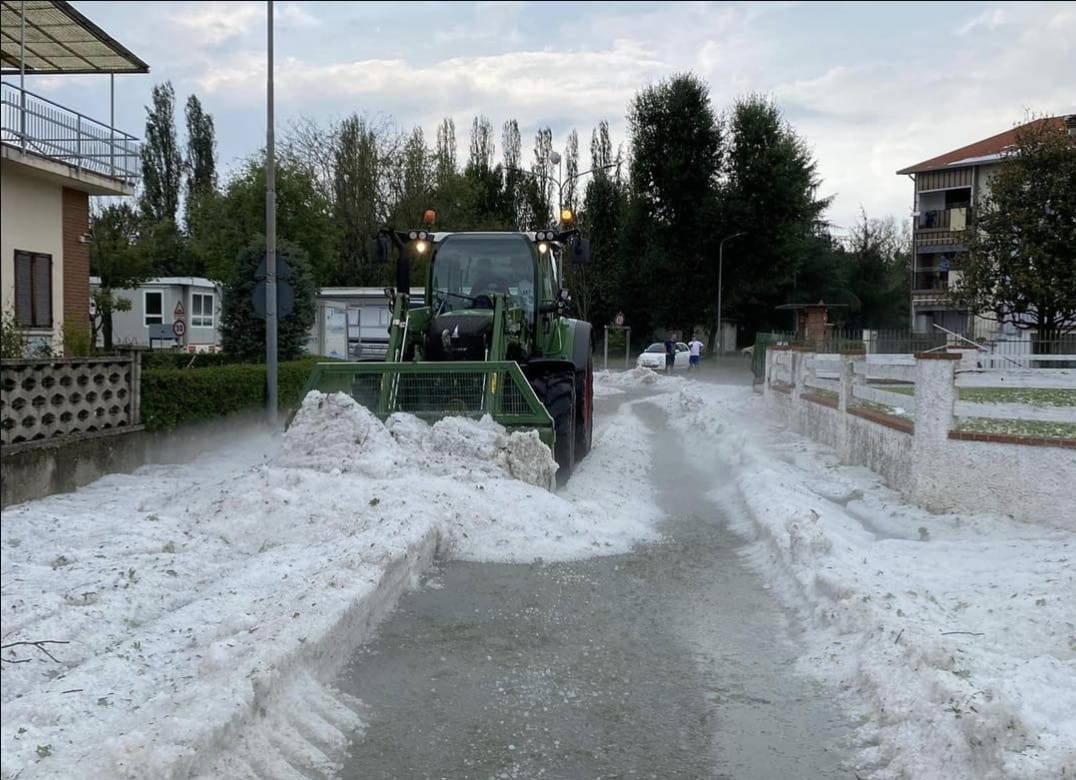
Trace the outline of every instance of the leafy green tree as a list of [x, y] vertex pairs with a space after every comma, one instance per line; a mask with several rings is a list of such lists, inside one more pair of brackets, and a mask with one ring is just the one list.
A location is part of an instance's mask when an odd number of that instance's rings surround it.
[[621, 294], [620, 279], [623, 269], [632, 264], [633, 254], [622, 252], [621, 233], [627, 201], [624, 184], [602, 172], [596, 172], [585, 188], [585, 206], [578, 215], [578, 226], [591, 243], [591, 262], [589, 266], [568, 266], [567, 277], [569, 287], [581, 318], [588, 320], [599, 327], [612, 323], [615, 315], [626, 304]]
[[505, 171], [505, 196], [510, 204], [510, 217], [509, 224], [512, 229], [520, 229], [529, 222], [527, 215], [523, 187], [526, 177], [522, 172], [521, 137], [517, 120], [512, 119], [505, 122], [502, 134], [502, 154]]
[[[264, 361], [266, 350], [266, 333], [265, 320], [256, 316], [253, 299], [256, 282], [255, 277], [258, 267], [265, 255], [265, 241], [260, 240], [242, 249], [236, 260], [232, 276], [224, 285], [222, 299], [222, 314], [220, 323], [223, 352], [245, 361], [258, 362]], [[308, 333], [315, 320], [317, 290], [307, 254], [302, 248], [291, 242], [278, 240], [278, 253], [291, 269], [291, 275], [288, 281], [294, 292], [294, 307], [292, 313], [278, 319], [278, 357], [280, 361], [296, 359], [301, 356]]]
[[154, 86], [152, 93], [152, 108], [147, 107], [147, 117], [144, 142], [141, 148], [142, 174], [142, 190], [140, 210], [149, 223], [176, 219], [179, 202], [183, 162], [179, 149], [175, 124], [175, 92], [170, 82]]
[[565, 174], [563, 182], [563, 201], [562, 206], [570, 208], [574, 211], [577, 206], [579, 163], [578, 134], [574, 128], [569, 134], [564, 153], [564, 162]]
[[717, 238], [743, 231], [747, 235], [727, 243], [724, 252], [724, 303], [727, 314], [760, 327], [787, 326], [787, 319], [774, 307], [795, 299], [798, 275], [813, 252], [819, 251], [819, 235], [824, 232], [823, 214], [830, 200], [816, 195], [821, 182], [817, 172], [817, 165], [805, 143], [784, 120], [777, 105], [763, 96], [751, 95], [735, 102], [729, 123], [730, 145], [721, 181]]
[[[286, 156], [277, 160], [276, 183], [278, 241], [287, 241], [301, 249], [309, 260], [317, 285], [330, 285], [337, 279], [337, 237], [332, 204], [309, 167]], [[221, 281], [232, 278], [234, 262], [241, 251], [257, 240], [264, 241], [265, 223], [265, 174], [264, 155], [247, 160], [207, 209], [209, 215], [204, 236], [209, 277]]]
[[714, 266], [713, 227], [715, 206], [713, 192], [725, 149], [721, 124], [711, 108], [707, 85], [692, 74], [682, 74], [638, 92], [627, 112], [631, 135], [630, 204], [624, 251], [632, 253], [634, 272], [624, 279], [634, 319], [646, 323], [649, 314], [660, 327], [674, 327], [689, 334], [715, 296], [717, 279]]
[[196, 95], [190, 95], [186, 105], [187, 148], [184, 163], [187, 179], [185, 207], [185, 227], [190, 243], [186, 271], [192, 275], [203, 275], [205, 271], [205, 257], [194, 249], [203, 247], [199, 239], [206, 220], [205, 210], [211, 206], [217, 187], [215, 133], [212, 115], [205, 113]]
[[[861, 217], [852, 230], [839, 256], [843, 266], [841, 274], [851, 307], [849, 324], [866, 329], [908, 327], [910, 291], [910, 236], [903, 234], [894, 219], [871, 219], [862, 211]], [[826, 301], [838, 302], [841, 294], [830, 291]]]
[[435, 180], [438, 187], [442, 187], [454, 176], [458, 173], [455, 127], [453, 119], [445, 118], [439, 126], [437, 132], [435, 157]]
[[340, 237], [339, 261], [334, 278], [336, 284], [377, 284], [384, 281], [384, 269], [373, 264], [369, 255], [369, 241], [380, 225], [379, 212], [379, 160], [378, 139], [373, 129], [360, 117], [353, 115], [341, 123], [336, 150], [334, 190], [334, 215]]
[[113, 350], [113, 312], [131, 310], [131, 302], [116, 291], [135, 288], [154, 274], [152, 264], [139, 240], [142, 222], [134, 208], [129, 203], [121, 202], [108, 206], [91, 216], [90, 266], [92, 274], [101, 278], [100, 287], [92, 292], [94, 311], [91, 320], [93, 344], [100, 333], [105, 351]]
[[973, 310], [1020, 327], [1046, 331], [1076, 326], [1076, 145], [1061, 123], [1040, 119], [1017, 128], [1015, 146], [1008, 152], [990, 181], [987, 194], [979, 201], [967, 258], [962, 262], [960, 284], [950, 293], [955, 301]]
[[555, 167], [552, 161], [553, 150], [552, 133], [551, 128], [540, 128], [535, 137], [534, 160], [531, 166], [532, 177], [524, 188], [531, 223], [526, 227], [532, 230], [548, 227], [554, 225], [553, 210], [555, 203]]
[[432, 158], [425, 144], [422, 127], [415, 127], [405, 143], [396, 163], [393, 167], [392, 186], [393, 201], [389, 223], [401, 227], [418, 225], [424, 211], [432, 205], [433, 178], [432, 173]]
[[183, 169], [183, 160], [179, 148], [175, 124], [175, 92], [170, 82], [154, 86], [152, 93], [152, 107], [148, 107], [144, 142], [141, 148], [141, 194], [139, 204], [140, 216], [147, 227], [143, 241], [143, 251], [153, 261], [156, 271], [163, 275], [182, 271], [183, 241], [176, 221], [178, 211]]

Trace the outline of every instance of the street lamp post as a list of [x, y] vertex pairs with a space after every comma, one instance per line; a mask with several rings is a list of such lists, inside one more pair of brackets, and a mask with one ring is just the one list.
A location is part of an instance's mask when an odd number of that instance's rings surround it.
[[716, 356], [719, 360], [723, 354], [723, 333], [721, 313], [722, 305], [722, 287], [723, 265], [723, 249], [725, 242], [747, 234], [744, 232], [738, 232], [722, 239], [719, 243], [719, 269], [718, 282], [717, 305], [717, 335]]

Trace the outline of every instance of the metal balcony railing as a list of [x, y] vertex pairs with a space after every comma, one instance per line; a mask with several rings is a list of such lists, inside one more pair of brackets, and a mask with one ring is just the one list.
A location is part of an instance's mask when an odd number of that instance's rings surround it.
[[133, 184], [140, 177], [140, 144], [135, 137], [9, 83], [3, 83], [0, 116], [0, 141], [28, 152], [84, 170]]

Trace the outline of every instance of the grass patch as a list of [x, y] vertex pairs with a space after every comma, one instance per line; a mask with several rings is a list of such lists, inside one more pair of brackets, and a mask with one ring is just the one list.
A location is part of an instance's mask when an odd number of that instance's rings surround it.
[[856, 406], [887, 414], [896, 417], [911, 419], [915, 416], [912, 413], [905, 410], [897, 411], [896, 407], [859, 398], [856, 398], [854, 402]]
[[1038, 406], [1050, 406], [1059, 407], [1076, 406], [1076, 389], [1054, 388], [961, 388], [959, 394], [960, 400], [969, 402], [982, 403], [1017, 403]]
[[[1004, 388], [985, 387], [981, 388], [959, 388], [959, 400], [974, 403], [1005, 403], [1060, 407], [1076, 406], [1076, 389], [1058, 388]], [[873, 389], [914, 397], [914, 386], [906, 385], [872, 384]]]
[[1070, 439], [1076, 439], [1076, 423], [1022, 420], [1016, 420], [981, 418], [961, 418], [958, 423], [957, 429], [964, 432], [1006, 434], [1012, 435]]
[[839, 396], [838, 392], [828, 389], [809, 387], [808, 386], [807, 391], [821, 397], [829, 398], [835, 400], [839, 400]]

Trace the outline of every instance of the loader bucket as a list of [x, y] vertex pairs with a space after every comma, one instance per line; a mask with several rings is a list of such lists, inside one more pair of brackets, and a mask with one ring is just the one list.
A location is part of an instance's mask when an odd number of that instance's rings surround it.
[[448, 416], [465, 416], [477, 419], [486, 414], [510, 430], [537, 430], [543, 442], [553, 448], [553, 420], [515, 361], [452, 361], [448, 362], [384, 362], [380, 363], [330, 362], [316, 364], [303, 395], [313, 390], [329, 393], [345, 392], [382, 419], [396, 412], [409, 413], [431, 423]]

